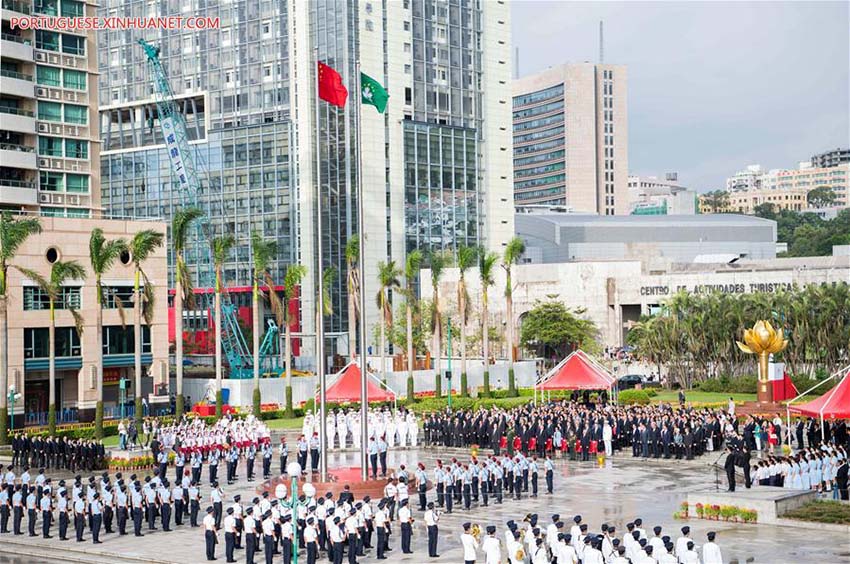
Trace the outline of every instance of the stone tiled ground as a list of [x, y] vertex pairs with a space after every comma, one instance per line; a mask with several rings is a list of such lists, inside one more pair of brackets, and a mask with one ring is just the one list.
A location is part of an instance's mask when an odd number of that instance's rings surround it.
[[[537, 499], [525, 498], [519, 502], [508, 500], [501, 506], [473, 507], [471, 511], [456, 510], [452, 515], [443, 515], [440, 525], [439, 552], [445, 562], [462, 562], [459, 538], [462, 522], [469, 521], [485, 525], [496, 524], [501, 538], [507, 519], [521, 520], [527, 513], [538, 513], [543, 524], [548, 524], [552, 512], [569, 518], [578, 513], [595, 529], [604, 521], [624, 530], [626, 522], [641, 516], [648, 530], [658, 523], [674, 538], [683, 524], [672, 517], [688, 490], [713, 484], [714, 476], [707, 458], [690, 462], [643, 460], [617, 455], [601, 469], [590, 463], [558, 461], [555, 481], [556, 491], [552, 496], [541, 494]], [[90, 543], [61, 542], [56, 539], [0, 536], [0, 563], [23, 564], [53, 560], [89, 562], [203, 562], [203, 532], [184, 527], [171, 533], [157, 531], [139, 539], [106, 534], [104, 544], [95, 546]], [[799, 562], [850, 562], [850, 537], [845, 533], [808, 530], [766, 525], [748, 525], [689, 520], [695, 538], [700, 545], [708, 530], [716, 530], [726, 562], [762, 562], [776, 564]], [[395, 467], [403, 463], [411, 468], [421, 460], [431, 469], [436, 458], [467, 457], [463, 451], [420, 449], [390, 452], [389, 465]], [[400, 555], [398, 536], [393, 537], [389, 562], [427, 562], [426, 538], [421, 514], [415, 510], [414, 555]], [[329, 467], [359, 465], [359, 454], [355, 452], [331, 453]], [[240, 493], [245, 497], [252, 496], [257, 484], [245, 481], [243, 464], [239, 483], [224, 489], [228, 496]], [[364, 561], [374, 561], [374, 554], [368, 554]], [[223, 546], [217, 554], [223, 560]], [[245, 556], [238, 552], [237, 557], [242, 562]]]

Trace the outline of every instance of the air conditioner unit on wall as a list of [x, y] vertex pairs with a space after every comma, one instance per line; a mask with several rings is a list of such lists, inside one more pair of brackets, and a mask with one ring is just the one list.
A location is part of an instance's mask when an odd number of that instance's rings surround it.
[[36, 89], [36, 95], [39, 96], [47, 96], [48, 94], [48, 90], [44, 88], [38, 87]]
[[46, 133], [49, 132], [50, 128], [49, 124], [45, 123], [38, 123], [38, 131]]
[[42, 203], [50, 203], [51, 199], [50, 194], [46, 193], [43, 193], [39, 194], [39, 201]]
[[43, 62], [47, 60], [47, 56], [46, 54], [42, 52], [36, 51], [35, 54], [35, 60], [39, 62]]

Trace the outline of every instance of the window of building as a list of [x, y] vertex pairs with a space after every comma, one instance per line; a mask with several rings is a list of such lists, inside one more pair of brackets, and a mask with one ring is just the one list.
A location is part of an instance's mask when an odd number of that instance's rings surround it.
[[[126, 327], [116, 326], [105, 326], [103, 329], [103, 355], [122, 354], [135, 354], [134, 328], [131, 324]], [[142, 326], [142, 353], [151, 353], [151, 348], [150, 331], [148, 326]]]
[[87, 87], [87, 72], [65, 69], [63, 72], [63, 86], [66, 88], [85, 91]]
[[67, 17], [82, 17], [84, 14], [84, 7], [83, 3], [75, 0], [62, 0], [61, 9], [61, 15]]
[[121, 304], [121, 307], [132, 307], [133, 293], [133, 286], [106, 286], [104, 289], [104, 300], [103, 305], [104, 309], [118, 309], [119, 303]]
[[66, 174], [66, 189], [68, 192], [79, 193], [89, 193], [89, 177], [85, 175], [71, 174]]
[[61, 104], [53, 102], [38, 101], [38, 119], [48, 121], [61, 121], [62, 117], [61, 110], [62, 112]]
[[58, 15], [58, 0], [35, 0], [33, 7], [34, 13], [49, 15], [54, 16]]
[[38, 151], [39, 155], [48, 156], [61, 157], [63, 156], [62, 145], [62, 138], [47, 137], [39, 136], [39, 149]]
[[87, 122], [88, 107], [84, 106], [69, 104], [65, 104], [64, 109], [64, 120], [66, 123], [79, 124], [85, 125]]
[[62, 52], [65, 53], [75, 55], [85, 55], [85, 37], [67, 34], [62, 34]]
[[[23, 295], [24, 311], [49, 310], [49, 297], [39, 286], [25, 286]], [[69, 286], [62, 288], [62, 294], [55, 302], [54, 309], [79, 309], [81, 306], [81, 288]]]
[[365, 27], [366, 31], [373, 31], [374, 29], [374, 25], [372, 20], [370, 19], [366, 19], [365, 22]]
[[[24, 331], [24, 348], [25, 358], [45, 358], [49, 357], [49, 332], [48, 328], [26, 328]], [[54, 353], [56, 357], [77, 357], [81, 356], [81, 349], [80, 338], [74, 327], [57, 327], [55, 331], [55, 340]]]
[[262, 32], [263, 36], [270, 36], [271, 34], [271, 21], [267, 20], [262, 22]]
[[40, 171], [39, 176], [39, 189], [46, 191], [53, 191], [60, 192], [64, 190], [63, 175], [60, 173]]
[[37, 65], [36, 70], [36, 79], [38, 84], [48, 86], [61, 86], [61, 71], [59, 68]]
[[36, 30], [35, 41], [36, 39], [36, 48], [53, 51], [59, 51], [59, 34], [55, 32], [42, 30]]

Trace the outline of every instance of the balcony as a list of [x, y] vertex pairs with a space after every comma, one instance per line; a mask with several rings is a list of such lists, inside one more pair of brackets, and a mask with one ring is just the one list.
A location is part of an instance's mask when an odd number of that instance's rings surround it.
[[6, 179], [0, 178], [0, 204], [7, 205], [37, 205], [37, 192], [34, 182]]
[[33, 76], [14, 71], [4, 69], [0, 71], [0, 90], [5, 94], [26, 98], [34, 98], [35, 94]]
[[0, 143], [0, 161], [5, 167], [26, 169], [33, 170], [37, 170], [37, 160], [34, 148], [20, 145], [5, 143]]
[[31, 41], [18, 35], [3, 33], [0, 36], [0, 46], [4, 57], [17, 60], [31, 62], [33, 61], [33, 50]]
[[33, 3], [19, 0], [2, 0], [2, 20], [8, 20], [14, 16], [30, 15], [32, 11], [31, 7]]
[[0, 130], [29, 134], [35, 133], [35, 119], [32, 111], [0, 106]]

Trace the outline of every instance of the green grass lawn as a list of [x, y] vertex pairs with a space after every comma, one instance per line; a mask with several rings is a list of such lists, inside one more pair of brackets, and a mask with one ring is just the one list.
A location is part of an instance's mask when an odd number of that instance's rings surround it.
[[785, 518], [823, 523], [840, 524], [846, 524], [850, 525], [850, 505], [830, 500], [822, 500], [808, 503], [783, 515]]
[[303, 421], [303, 416], [291, 419], [274, 419], [265, 421], [271, 431], [272, 430], [301, 429]]
[[[702, 403], [715, 403], [728, 402], [729, 396], [733, 397], [736, 402], [754, 401], [758, 398], [756, 394], [740, 393], [722, 393], [704, 392], [695, 390], [691, 390], [685, 392], [687, 402]], [[655, 402], [661, 401], [678, 404], [678, 391], [673, 391], [661, 390], [651, 399]]]

